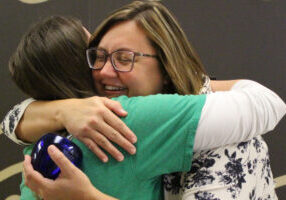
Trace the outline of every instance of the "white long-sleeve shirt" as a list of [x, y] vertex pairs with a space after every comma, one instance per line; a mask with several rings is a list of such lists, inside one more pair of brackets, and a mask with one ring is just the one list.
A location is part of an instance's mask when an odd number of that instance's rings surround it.
[[205, 105], [204, 105], [199, 123], [195, 140], [194, 150], [196, 151], [214, 148], [216, 147], [248, 140], [254, 137], [268, 132], [274, 129], [278, 123], [286, 113], [286, 106], [282, 99], [275, 93], [267, 88], [256, 82], [248, 80], [240, 80], [231, 89], [230, 91], [218, 92], [208, 94]]

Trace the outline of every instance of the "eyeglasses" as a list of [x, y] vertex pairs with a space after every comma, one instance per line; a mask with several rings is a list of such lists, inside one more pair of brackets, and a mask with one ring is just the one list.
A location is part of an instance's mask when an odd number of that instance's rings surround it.
[[134, 65], [135, 57], [137, 56], [141, 56], [157, 58], [157, 56], [155, 55], [146, 54], [138, 52], [136, 52], [125, 50], [119, 50], [112, 52], [108, 54], [105, 50], [95, 48], [91, 48], [86, 50], [86, 54], [88, 63], [90, 68], [92, 69], [99, 70], [103, 68], [107, 61], [109, 56], [112, 65], [115, 71], [124, 72], [128, 72], [132, 71]]

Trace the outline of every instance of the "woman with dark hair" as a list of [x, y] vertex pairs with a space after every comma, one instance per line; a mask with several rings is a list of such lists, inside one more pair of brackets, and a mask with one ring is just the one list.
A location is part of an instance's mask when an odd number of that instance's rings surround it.
[[[217, 147], [221, 145], [245, 140], [266, 132], [275, 126], [284, 114], [285, 105], [277, 95], [260, 85], [251, 81], [234, 81], [210, 82], [214, 90], [224, 90], [232, 88], [230, 92], [220, 92], [207, 95], [204, 103], [204, 95], [200, 96], [157, 95], [153, 96], [132, 98], [121, 97], [113, 99], [120, 102], [129, 113], [124, 121], [138, 136], [137, 155], [133, 157], [125, 154], [126, 161], [121, 164], [111, 160], [104, 169], [103, 164], [88, 155], [83, 170], [91, 179], [93, 185], [106, 192], [120, 198], [144, 199], [158, 199], [162, 198], [161, 180], [160, 175], [172, 172], [189, 170], [192, 150], [188, 149], [192, 146], [191, 142], [184, 134], [191, 135], [195, 133], [194, 150], [199, 152], [203, 150]], [[190, 47], [183, 33], [174, 20], [161, 4], [154, 2], [134, 2], [116, 11], [98, 28], [87, 52], [88, 61], [93, 74], [95, 86], [97, 93], [104, 96], [112, 96], [123, 95], [132, 96], [156, 94], [160, 92], [170, 93], [177, 92], [184, 94], [199, 93], [203, 84], [207, 80], [198, 58]], [[90, 103], [92, 98], [80, 100], [73, 99], [59, 102], [62, 106], [74, 105], [78, 102]], [[47, 131], [54, 131], [64, 127], [64, 123], [56, 122], [56, 126], [52, 123], [46, 123]], [[98, 153], [99, 149], [89, 140], [84, 142], [94, 151]], [[26, 134], [21, 135], [32, 140], [40, 136], [34, 131], [32, 139]], [[91, 154], [85, 146], [77, 142], [87, 155]], [[89, 169], [91, 163], [95, 163], [94, 170]], [[186, 83], [187, 77], [190, 73], [190, 84]], [[172, 57], [172, 51], [177, 51], [177, 56]], [[106, 175], [95, 173], [97, 172], [107, 171]], [[22, 84], [21, 79], [16, 79], [17, 84]], [[121, 185], [116, 183], [126, 183], [123, 190]], [[41, 191], [48, 191], [43, 184]], [[52, 53], [52, 49], [47, 49], [47, 53]], [[89, 130], [91, 126], [86, 126], [84, 130]], [[45, 133], [43, 128], [37, 132]], [[33, 185], [33, 178], [28, 184]], [[180, 57], [185, 59], [182, 64]], [[111, 166], [116, 166], [113, 172]], [[67, 67], [67, 65], [61, 65], [60, 67]], [[167, 23], [171, 27], [165, 27]], [[47, 75], [44, 79], [50, 79]], [[38, 106], [44, 105], [38, 102]], [[191, 118], [196, 120], [189, 122]], [[27, 123], [23, 119], [21, 123]], [[100, 122], [95, 125], [101, 126]], [[65, 83], [62, 87], [69, 85]], [[24, 79], [25, 76], [18, 76]], [[112, 184], [109, 179], [113, 179]], [[189, 146], [186, 150], [185, 145]]]
[[[86, 34], [83, 30], [81, 22], [77, 19], [64, 17], [51, 17], [43, 20], [32, 28], [26, 35], [24, 35], [15, 52], [10, 58], [9, 67], [13, 80], [18, 83], [20, 78], [23, 83], [17, 84], [27, 95], [36, 99], [47, 100], [73, 98], [82, 98], [94, 95], [93, 83], [91, 74], [91, 70], [87, 67], [82, 67], [83, 63], [87, 66], [86, 58], [82, 56], [85, 52], [87, 47], [88, 41]], [[67, 82], [69, 83], [69, 87], [66, 86]]]

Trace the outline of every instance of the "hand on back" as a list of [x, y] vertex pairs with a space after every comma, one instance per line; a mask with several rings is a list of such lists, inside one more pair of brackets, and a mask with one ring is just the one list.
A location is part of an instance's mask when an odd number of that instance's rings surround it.
[[114, 142], [131, 154], [135, 154], [136, 150], [133, 144], [137, 139], [135, 135], [124, 123], [118, 116], [123, 117], [127, 115], [127, 111], [124, 111], [120, 103], [116, 101], [103, 97], [89, 97], [91, 98], [79, 99], [68, 99], [60, 110], [59, 116], [59, 120], [69, 133], [82, 142], [104, 162], [107, 162], [108, 158], [102, 149], [111, 154], [116, 160], [121, 161], [124, 159], [122, 153], [111, 143]]

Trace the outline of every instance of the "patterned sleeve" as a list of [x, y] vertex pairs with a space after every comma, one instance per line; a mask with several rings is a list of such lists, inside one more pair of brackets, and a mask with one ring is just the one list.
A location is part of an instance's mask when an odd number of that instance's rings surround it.
[[208, 76], [204, 75], [203, 74], [203, 78], [204, 82], [202, 88], [200, 90], [199, 94], [208, 94], [212, 92], [210, 84], [210, 78]]
[[30, 103], [31, 103], [36, 100], [30, 98], [14, 106], [6, 115], [1, 123], [2, 132], [9, 138], [16, 143], [22, 145], [26, 145], [31, 144], [22, 141], [18, 139], [15, 133], [15, 130], [26, 109]]

